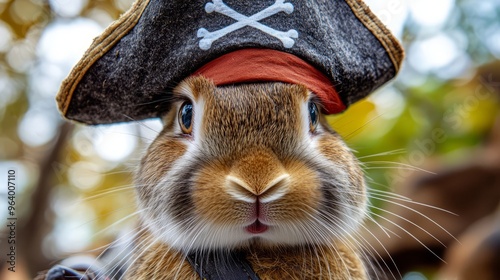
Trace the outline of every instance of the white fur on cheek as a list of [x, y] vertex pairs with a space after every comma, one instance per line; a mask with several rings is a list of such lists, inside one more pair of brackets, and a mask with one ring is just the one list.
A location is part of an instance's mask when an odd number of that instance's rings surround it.
[[[148, 211], [155, 215], [144, 213], [142, 219], [155, 236], [167, 244], [175, 248], [183, 250], [194, 245], [199, 246], [201, 244], [193, 244], [193, 239], [197, 238], [184, 230], [187, 224], [195, 228], [203, 226], [203, 222], [198, 220], [195, 216], [192, 221], [179, 221], [172, 216], [166, 209], [171, 200], [169, 196], [179, 180], [183, 180], [182, 176], [185, 172], [196, 159], [200, 152], [203, 135], [203, 128], [202, 130], [205, 101], [202, 97], [195, 99], [189, 88], [180, 86], [181, 93], [192, 101], [193, 106], [192, 137], [181, 138], [182, 143], [186, 145], [186, 151], [182, 156], [171, 163], [171, 168], [163, 175], [161, 180], [157, 185], [152, 187], [155, 193], [154, 206], [148, 205], [142, 205], [145, 207], [156, 208]], [[179, 120], [176, 119], [174, 124], [173, 133], [177, 135], [182, 135], [182, 131], [179, 125]], [[178, 117], [180, 104], [177, 105], [175, 115]], [[151, 218], [156, 216], [156, 219]]]
[[203, 118], [205, 110], [205, 105], [206, 103], [203, 97], [199, 97], [193, 105], [194, 114], [193, 125], [193, 129], [192, 133], [195, 146], [194, 148], [196, 147], [200, 147], [201, 141], [204, 136], [202, 127], [203, 123]]
[[[302, 103], [300, 108], [301, 116], [301, 144], [298, 152], [303, 155], [306, 155], [307, 161], [312, 162], [329, 170], [332, 177], [329, 182], [333, 183], [339, 188], [338, 197], [338, 202], [341, 206], [338, 213], [331, 213], [340, 223], [340, 225], [329, 225], [331, 232], [334, 232], [340, 236], [354, 232], [359, 226], [366, 214], [366, 206], [359, 208], [355, 206], [344, 194], [350, 192], [355, 192], [358, 186], [353, 186], [348, 172], [347, 167], [333, 159], [326, 158], [320, 151], [320, 140], [325, 133], [327, 133], [320, 123], [317, 125], [315, 134], [310, 132], [310, 118], [308, 105], [309, 100]], [[341, 142], [344, 151], [339, 151], [349, 153], [350, 150], [345, 143]], [[323, 226], [319, 225], [320, 229]]]
[[142, 219], [146, 225], [155, 236], [167, 244], [175, 247], [176, 244], [186, 242], [181, 238], [184, 238], [185, 234], [181, 232], [180, 226], [166, 210], [169, 207], [161, 207], [158, 205], [167, 205], [170, 200], [168, 195], [172, 190], [179, 176], [186, 167], [187, 169], [187, 164], [192, 158], [192, 153], [186, 152], [184, 155], [172, 163], [172, 168], [165, 174], [157, 185], [152, 187], [155, 193], [154, 202], [141, 202], [145, 206], [149, 208], [148, 212], [153, 212], [154, 216], [143, 211]]

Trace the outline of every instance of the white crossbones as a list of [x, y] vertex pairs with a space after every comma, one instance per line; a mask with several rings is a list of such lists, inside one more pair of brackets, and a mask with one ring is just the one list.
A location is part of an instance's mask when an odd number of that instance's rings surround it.
[[231, 32], [235, 31], [246, 26], [250, 26], [277, 38], [282, 42], [285, 48], [291, 48], [295, 43], [292, 38], [298, 38], [298, 32], [292, 28], [286, 32], [276, 30], [258, 22], [259, 21], [280, 12], [284, 12], [288, 14], [292, 13], [294, 8], [291, 3], [284, 3], [285, 0], [276, 0], [274, 4], [259, 12], [249, 17], [246, 16], [237, 12], [228, 6], [221, 0], [213, 0], [205, 5], [205, 11], [208, 13], [217, 12], [232, 18], [238, 21], [228, 26], [213, 32], [209, 32], [206, 28], [200, 28], [197, 33], [198, 38], [202, 38], [199, 43], [199, 47], [204, 50], [209, 50], [213, 42], [226, 35]]

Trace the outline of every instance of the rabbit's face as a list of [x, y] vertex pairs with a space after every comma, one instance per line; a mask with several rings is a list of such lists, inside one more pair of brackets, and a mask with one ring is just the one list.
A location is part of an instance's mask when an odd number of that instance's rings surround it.
[[265, 246], [315, 244], [328, 244], [353, 232], [364, 216], [366, 203], [364, 179], [356, 159], [337, 134], [333, 133], [320, 114], [314, 98], [304, 86], [279, 83], [270, 83], [217, 87], [203, 77], [188, 78], [173, 92], [177, 100], [164, 118], [165, 128], [151, 145], [143, 160], [137, 178], [137, 189], [139, 205], [142, 210], [142, 220], [155, 237], [171, 246], [187, 251], [197, 249], [231, 248], [255, 244]]

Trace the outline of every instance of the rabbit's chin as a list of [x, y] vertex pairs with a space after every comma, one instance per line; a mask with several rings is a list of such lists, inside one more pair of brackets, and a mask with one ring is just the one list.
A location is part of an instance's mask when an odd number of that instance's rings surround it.
[[[306, 221], [302, 222], [283, 222], [279, 224], [266, 224], [258, 222], [248, 225], [217, 225], [209, 224], [205, 222], [192, 222], [189, 229], [182, 228], [172, 223], [146, 223], [149, 230], [152, 232], [155, 239], [154, 242], [161, 242], [177, 250], [185, 252], [200, 250], [235, 249], [252, 247], [269, 248], [287, 246], [311, 246], [330, 245], [337, 241], [341, 241], [345, 236], [349, 235], [344, 228], [335, 228], [329, 225], [319, 222]], [[356, 230], [358, 223], [350, 225], [352, 231]], [[361, 217], [364, 214], [356, 214]]]

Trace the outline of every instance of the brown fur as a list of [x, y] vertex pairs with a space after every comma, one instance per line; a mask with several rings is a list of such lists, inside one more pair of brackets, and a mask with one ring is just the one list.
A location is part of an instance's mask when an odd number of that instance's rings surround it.
[[[338, 244], [332, 247], [321, 247], [263, 248], [253, 248], [248, 250], [247, 259], [255, 272], [261, 280], [293, 279], [316, 280], [328, 279], [343, 280], [362, 280], [367, 278], [364, 268], [356, 252], [342, 244]], [[135, 279], [139, 280], [148, 279], [199, 279], [199, 277], [186, 260], [182, 254], [164, 244], [156, 243], [135, 263], [128, 272], [126, 279]]]
[[[310, 94], [304, 86], [272, 83], [217, 87], [204, 78], [196, 77], [183, 82], [173, 93], [180, 99], [191, 99], [195, 105], [193, 122], [202, 121], [194, 124], [192, 136], [176, 132], [177, 122], [176, 112], [182, 103], [175, 104], [164, 119], [165, 127], [146, 153], [137, 177], [137, 188], [139, 207], [146, 210], [142, 216], [144, 233], [137, 239], [136, 260], [128, 270], [128, 279], [191, 279], [198, 278], [180, 252], [179, 246], [188, 250], [185, 245], [171, 245], [164, 238], [171, 240], [198, 238], [196, 248], [202, 244], [219, 244], [246, 251], [248, 260], [261, 279], [366, 279], [366, 274], [355, 245], [347, 233], [353, 232], [363, 213], [366, 201], [363, 176], [355, 158], [339, 137], [329, 128], [323, 118], [316, 131], [311, 131], [304, 117]], [[263, 213], [261, 221], [269, 225], [268, 238], [245, 236], [245, 225], [252, 223], [254, 213]], [[206, 230], [205, 225], [221, 230], [224, 237]], [[260, 199], [260, 204], [246, 201], [246, 199]], [[315, 141], [317, 148], [312, 151], [310, 141]], [[172, 236], [176, 231], [180, 238]]]

